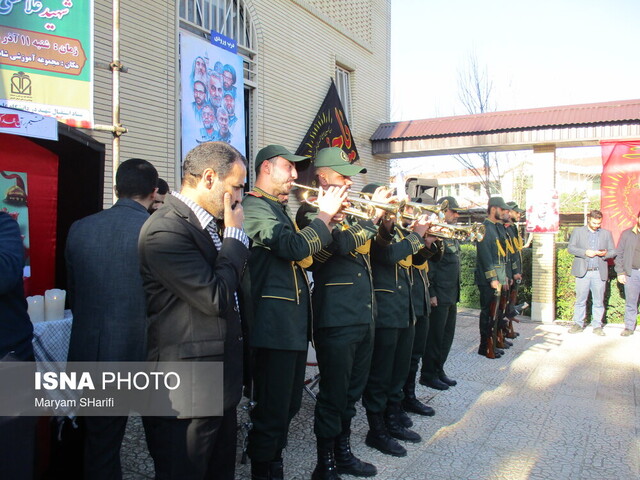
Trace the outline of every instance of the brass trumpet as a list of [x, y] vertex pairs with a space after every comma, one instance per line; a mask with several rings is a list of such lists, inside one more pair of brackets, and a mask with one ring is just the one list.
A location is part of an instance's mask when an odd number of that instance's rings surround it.
[[[401, 217], [410, 221], [415, 221], [421, 216], [427, 214], [436, 214], [442, 223], [445, 219], [444, 213], [448, 208], [448, 200], [444, 200], [440, 205], [431, 205], [413, 202], [405, 202]], [[411, 207], [414, 211], [410, 214], [405, 212], [406, 207]]]
[[427, 235], [430, 235], [441, 238], [445, 238], [456, 239], [460, 241], [470, 240], [479, 242], [483, 240], [486, 232], [486, 229], [484, 225], [480, 223], [475, 223], [467, 227], [458, 226], [440, 223], [436, 223], [431, 226], [440, 228], [437, 230], [431, 230], [427, 231]]
[[[353, 205], [352, 207], [343, 207], [340, 211], [340, 213], [364, 219], [372, 219], [376, 217], [375, 210], [378, 209], [382, 210], [388, 215], [397, 215], [403, 209], [406, 202], [402, 202], [390, 204], [368, 200], [362, 192], [356, 192], [355, 196], [347, 196], [346, 201]], [[292, 186], [305, 191], [302, 195], [302, 201], [317, 208], [319, 204], [314, 200], [308, 200], [311, 193], [318, 195], [320, 189], [315, 187], [308, 186], [292, 182]]]

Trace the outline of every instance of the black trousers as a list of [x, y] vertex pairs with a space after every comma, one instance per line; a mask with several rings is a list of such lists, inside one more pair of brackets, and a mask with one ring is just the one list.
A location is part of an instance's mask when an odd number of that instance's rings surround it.
[[426, 344], [421, 373], [423, 377], [430, 379], [435, 379], [444, 373], [444, 365], [450, 352], [455, 332], [457, 312], [457, 304], [451, 305], [440, 305], [431, 308], [429, 331], [427, 337]]
[[83, 418], [85, 429], [84, 454], [84, 478], [88, 480], [113, 480], [118, 480], [122, 478], [122, 472], [120, 458], [120, 449], [124, 436], [128, 417], [112, 417], [88, 416]]
[[36, 424], [39, 417], [18, 416], [12, 417], [0, 416], [0, 479], [21, 479], [30, 480], [34, 478], [36, 455]]
[[236, 444], [237, 431], [236, 408], [226, 411], [222, 417], [208, 417], [188, 419], [182, 419], [162, 417], [144, 417], [143, 422], [149, 450], [154, 461], [156, 480], [174, 479], [179, 480], [223, 480], [233, 480], [235, 476]]
[[268, 462], [276, 459], [286, 445], [289, 426], [290, 422], [300, 409], [305, 375], [307, 351], [299, 351], [277, 350], [258, 348], [255, 352], [253, 379], [254, 385], [254, 398], [256, 405], [251, 412], [251, 417], [253, 428], [249, 431], [247, 453], [253, 462]]
[[407, 378], [410, 366], [412, 349], [415, 331], [415, 327], [412, 323], [408, 328], [376, 328], [370, 372], [363, 396], [363, 405], [368, 412], [375, 413], [383, 413], [390, 403], [399, 403], [404, 397], [402, 389]]
[[408, 378], [415, 380], [415, 376], [417, 372], [419, 363], [425, 352], [426, 347], [426, 343], [431, 326], [430, 325], [430, 319], [428, 315], [416, 316], [415, 332], [411, 356]]
[[342, 432], [342, 422], [347, 421], [354, 417], [356, 413], [355, 403], [361, 398], [368, 377], [373, 347], [374, 328], [373, 323], [367, 324], [317, 329], [314, 338], [320, 374], [319, 392], [317, 398], [314, 417], [314, 433], [321, 438], [334, 438]]

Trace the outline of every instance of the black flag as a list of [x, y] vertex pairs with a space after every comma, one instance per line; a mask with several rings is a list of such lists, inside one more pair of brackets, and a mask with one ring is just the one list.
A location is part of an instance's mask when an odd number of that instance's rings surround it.
[[338, 93], [332, 78], [329, 90], [312, 124], [296, 152], [297, 155], [308, 156], [313, 158], [307, 168], [298, 171], [298, 183], [312, 185], [313, 179], [313, 163], [316, 153], [320, 150], [327, 147], [340, 147], [345, 152], [351, 164], [360, 158], [345, 115]]

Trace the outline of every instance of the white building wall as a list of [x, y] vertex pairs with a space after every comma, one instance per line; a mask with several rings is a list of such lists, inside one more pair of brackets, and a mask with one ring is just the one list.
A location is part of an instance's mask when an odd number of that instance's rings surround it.
[[[257, 29], [257, 87], [253, 101], [257, 109], [254, 147], [259, 148], [270, 143], [280, 143], [294, 151], [302, 140], [326, 94], [337, 63], [351, 70], [352, 107], [349, 122], [362, 164], [369, 172], [357, 180], [356, 187], [372, 181], [388, 182], [388, 161], [373, 159], [369, 138], [381, 122], [390, 121], [390, 0], [244, 0]], [[172, 187], [177, 187], [176, 170], [179, 146], [179, 101], [177, 97], [178, 47], [177, 41], [178, 25], [176, 0], [161, 2], [146, 0], [121, 0], [121, 61], [129, 72], [121, 74], [121, 122], [129, 131], [121, 137], [121, 160], [138, 156], [151, 161]], [[111, 2], [95, 1], [95, 62], [103, 65], [96, 67], [94, 91], [95, 120], [97, 124], [111, 125], [111, 71], [104, 66], [112, 61], [112, 17]], [[112, 196], [112, 134], [92, 131], [91, 135], [106, 145], [104, 205], [110, 205]]]

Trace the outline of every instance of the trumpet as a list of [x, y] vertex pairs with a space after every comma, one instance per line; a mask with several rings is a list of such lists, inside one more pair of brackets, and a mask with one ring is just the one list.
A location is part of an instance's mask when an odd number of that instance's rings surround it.
[[[448, 209], [448, 200], [444, 200], [440, 205], [431, 205], [413, 202], [405, 202], [401, 216], [405, 219], [411, 221], [417, 220], [421, 216], [427, 214], [436, 214], [441, 222], [443, 222], [445, 218], [444, 212]], [[410, 214], [404, 211], [408, 207], [412, 207], [412, 213]]]
[[480, 223], [475, 223], [467, 227], [458, 226], [440, 223], [433, 223], [431, 227], [439, 227], [439, 230], [428, 230], [426, 234], [440, 238], [446, 238], [455, 239], [461, 241], [469, 240], [478, 242], [482, 241], [486, 233], [486, 229], [484, 225]]
[[[401, 202], [389, 204], [375, 201], [365, 198], [366, 194], [358, 192], [353, 196], [347, 196], [347, 202], [354, 206], [343, 207], [339, 212], [347, 215], [369, 220], [376, 217], [375, 209], [383, 210], [387, 216], [392, 215], [397, 215], [404, 207], [406, 202]], [[292, 182], [293, 186], [304, 191], [302, 195], [302, 201], [317, 208], [318, 204], [316, 200], [309, 199], [311, 194], [318, 195], [320, 190], [319, 188], [299, 184]]]

